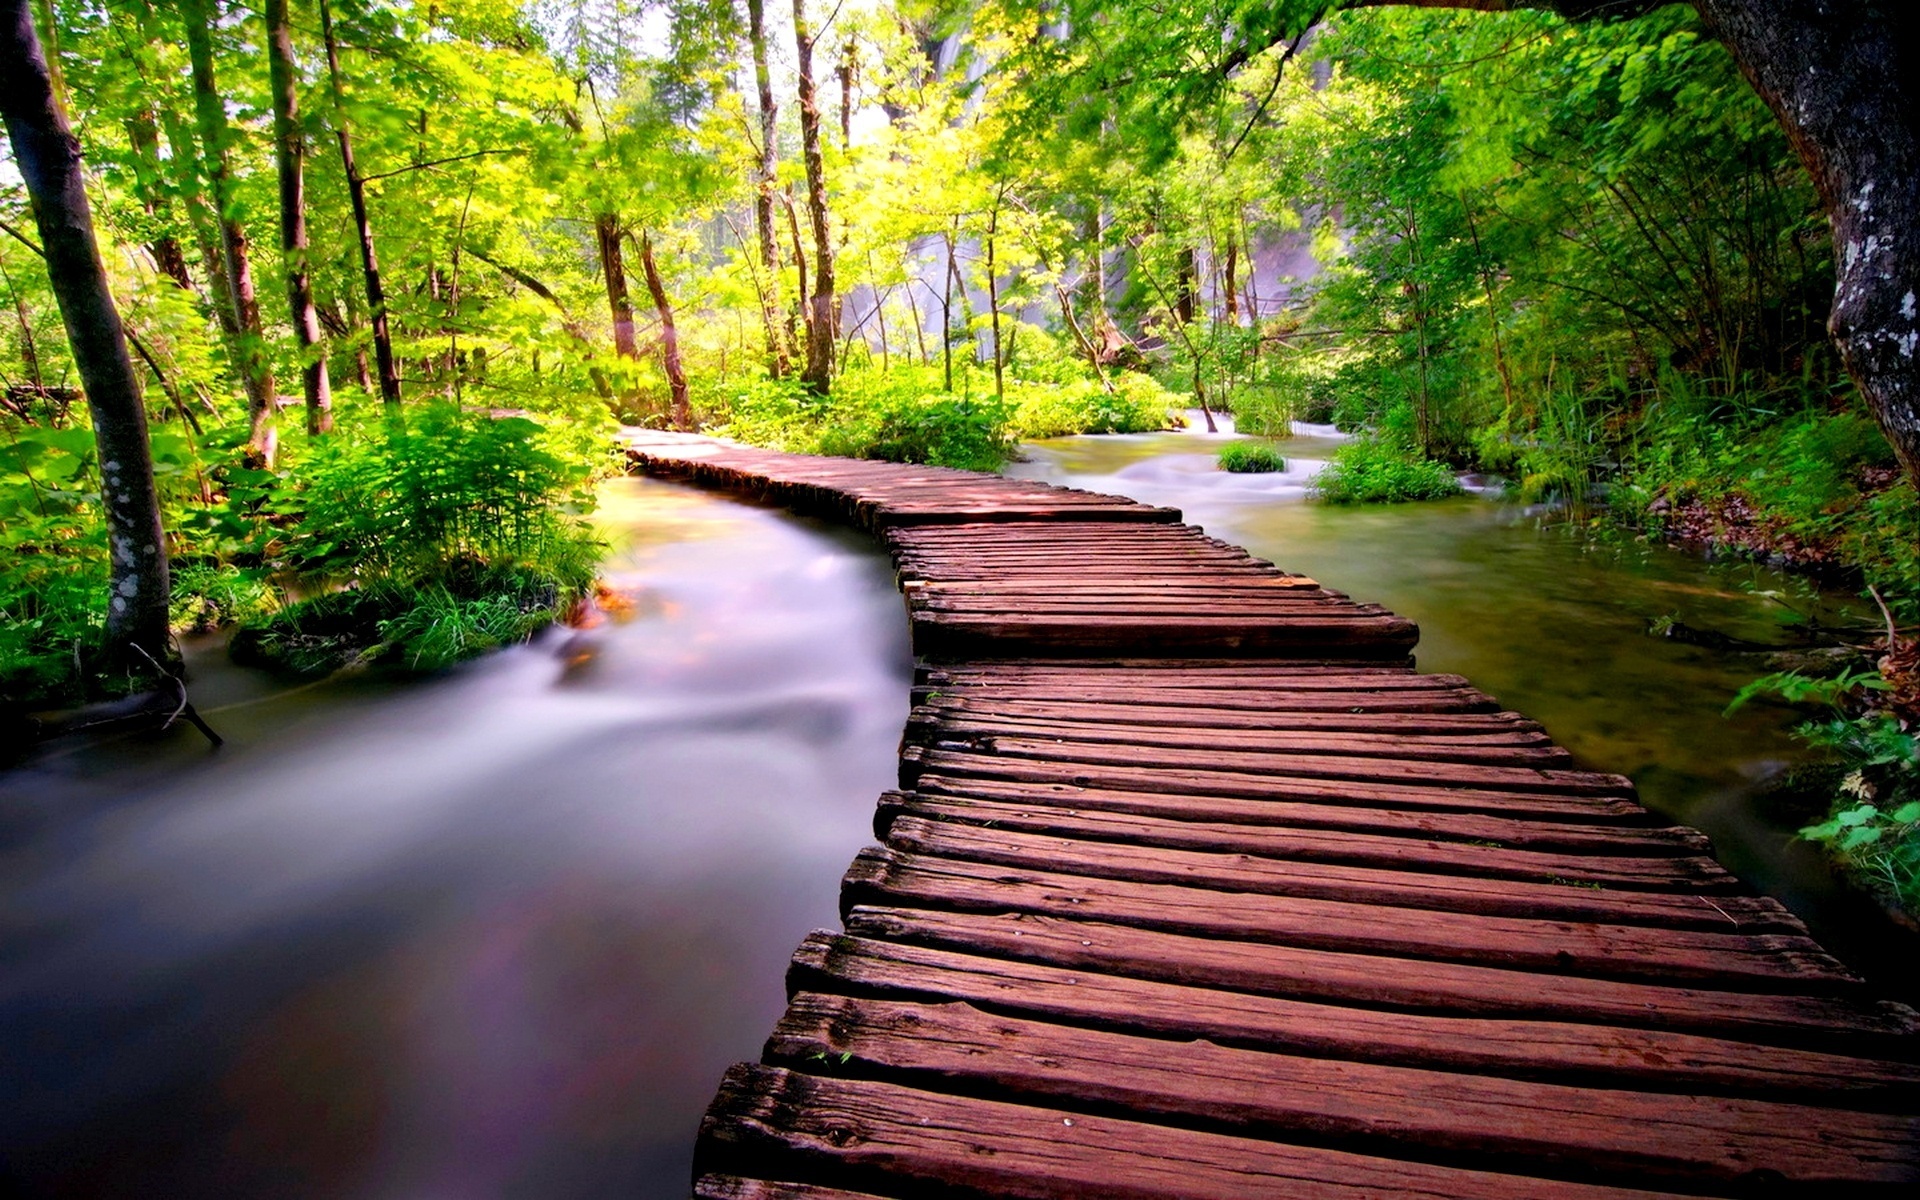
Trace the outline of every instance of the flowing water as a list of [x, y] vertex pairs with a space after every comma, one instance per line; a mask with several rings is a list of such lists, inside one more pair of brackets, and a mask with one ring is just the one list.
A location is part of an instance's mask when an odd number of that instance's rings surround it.
[[1754, 656], [1649, 636], [1649, 626], [1665, 617], [1750, 642], [1787, 645], [1792, 607], [1834, 620], [1859, 606], [1752, 563], [1713, 564], [1673, 548], [1632, 542], [1611, 545], [1575, 535], [1540, 511], [1498, 501], [1491, 489], [1440, 503], [1347, 507], [1306, 502], [1312, 477], [1342, 439], [1331, 427], [1302, 425], [1275, 446], [1288, 458], [1285, 472], [1232, 475], [1216, 467], [1218, 448], [1237, 437], [1226, 417], [1218, 434], [1190, 432], [1052, 439], [1030, 444], [1008, 473], [1174, 506], [1211, 533], [1363, 601], [1378, 602], [1419, 622], [1418, 663], [1423, 670], [1461, 673], [1505, 704], [1537, 719], [1586, 765], [1631, 776], [1649, 807], [1708, 832], [1726, 866], [1791, 906], [1849, 963], [1905, 996], [1920, 994], [1920, 943], [1860, 896], [1837, 884], [1822, 853], [1792, 837], [1808, 817], [1768, 798], [1766, 784], [1804, 755], [1787, 733], [1800, 715], [1779, 706], [1752, 703], [1728, 719], [1722, 712], [1740, 686], [1771, 669]]
[[608, 579], [635, 596], [630, 620], [553, 636], [418, 684], [347, 679], [293, 692], [195, 647], [195, 698], [229, 744], [215, 756], [193, 734], [52, 753], [0, 780], [0, 1195], [88, 1197], [564, 1198], [685, 1196], [696, 1123], [728, 1063], [751, 1058], [783, 1008], [783, 965], [808, 929], [836, 925], [837, 880], [869, 833], [873, 798], [893, 781], [910, 676], [905, 623], [884, 559], [861, 539], [671, 485], [625, 480], [610, 487], [602, 515], [615, 542]]

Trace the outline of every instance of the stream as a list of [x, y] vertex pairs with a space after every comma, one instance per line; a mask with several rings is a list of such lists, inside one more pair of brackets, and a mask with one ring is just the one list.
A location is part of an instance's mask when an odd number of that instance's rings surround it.
[[792, 948], [814, 927], [837, 927], [838, 878], [870, 833], [873, 797], [893, 783], [911, 673], [905, 625], [886, 561], [863, 538], [669, 484], [629, 479], [609, 486], [600, 515], [613, 544], [605, 578], [635, 598], [630, 620], [550, 636], [417, 684], [352, 677], [298, 690], [229, 665], [216, 645], [190, 648], [196, 703], [229, 743], [215, 755], [192, 733], [49, 753], [0, 780], [0, 1194], [10, 1196], [450, 1198], [684, 1197], [697, 1123], [728, 1064], [752, 1058], [785, 1005], [781, 982]]
[[[893, 783], [911, 667], [901, 606], [883, 556], [859, 536], [669, 483], [622, 479], [603, 494], [609, 583], [632, 599], [631, 612], [412, 683], [365, 673], [298, 688], [230, 665], [214, 641], [188, 647], [197, 705], [229, 741], [216, 755], [192, 731], [85, 746], [56, 743], [0, 781], [0, 1194], [36, 1197], [341, 1197], [371, 1200], [684, 1196], [697, 1121], [728, 1063], [752, 1058], [785, 1005], [781, 981], [790, 952], [809, 929], [836, 926], [838, 879], [869, 833], [873, 797]], [[1795, 758], [1788, 711], [1755, 704], [1730, 721], [1719, 710], [1756, 669], [1740, 657], [1646, 636], [1647, 621], [1664, 615], [1753, 640], [1779, 640], [1782, 606], [1757, 592], [1805, 589], [1751, 565], [1719, 566], [1659, 546], [1598, 546], [1544, 527], [1537, 514], [1478, 496], [1424, 505], [1349, 510], [1301, 502], [1312, 471], [1336, 443], [1324, 428], [1285, 443], [1287, 472], [1233, 477], [1212, 467], [1223, 433], [1061, 438], [1032, 446], [1010, 472], [1176, 505], [1220, 537], [1421, 622], [1421, 667], [1459, 673], [1546, 726], [1588, 765], [1633, 775], [1648, 805], [1710, 832], [1728, 866], [1796, 908], [1843, 956], [1909, 996], [1920, 957], [1876, 908], [1834, 886], [1821, 856], [1790, 840], [1796, 816], [1770, 811], [1761, 784]]]

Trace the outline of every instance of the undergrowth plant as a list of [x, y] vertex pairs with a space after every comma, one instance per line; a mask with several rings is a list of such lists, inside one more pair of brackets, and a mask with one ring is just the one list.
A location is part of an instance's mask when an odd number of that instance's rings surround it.
[[1362, 436], [1340, 446], [1313, 482], [1314, 492], [1321, 500], [1332, 503], [1373, 503], [1438, 499], [1459, 494], [1462, 489], [1451, 468], [1444, 463], [1419, 457], [1409, 448], [1387, 435]]
[[1265, 473], [1286, 471], [1286, 459], [1273, 447], [1264, 443], [1252, 442], [1235, 442], [1222, 447], [1217, 457], [1218, 466], [1231, 473]]
[[1797, 726], [1795, 736], [1822, 754], [1838, 775], [1825, 819], [1799, 829], [1799, 836], [1825, 847], [1851, 876], [1892, 905], [1920, 915], [1920, 741], [1904, 721], [1889, 712], [1861, 708], [1871, 694], [1889, 690], [1886, 681], [1873, 672], [1844, 672], [1830, 679], [1811, 678], [1797, 672], [1784, 672], [1757, 679], [1741, 690], [1726, 711], [1733, 712], [1753, 697], [1770, 694], [1791, 703], [1814, 703], [1823, 706], [1823, 715]]

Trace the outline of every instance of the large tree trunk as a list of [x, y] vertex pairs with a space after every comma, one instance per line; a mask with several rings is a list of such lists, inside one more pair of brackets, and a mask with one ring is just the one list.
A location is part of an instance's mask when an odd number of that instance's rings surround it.
[[334, 113], [334, 124], [358, 240], [381, 398], [390, 409], [399, 407], [402, 400], [400, 379], [392, 345], [386, 298], [367, 207], [364, 182], [355, 163], [347, 118], [336, 40], [328, 0], [320, 0], [319, 7]]
[[662, 366], [670, 387], [672, 406], [671, 418], [674, 428], [685, 431], [693, 428], [687, 380], [681, 358], [674, 312], [654, 255], [650, 235], [643, 231], [639, 243], [645, 280], [662, 326], [661, 347]]
[[309, 268], [304, 176], [306, 145], [298, 120], [298, 98], [287, 0], [266, 0], [265, 8], [280, 207], [281, 246], [291, 320], [302, 357], [303, 390], [308, 434], [319, 435], [332, 430], [331, 389], [319, 322], [314, 303]]
[[1920, 258], [1920, 50], [1905, 4], [1845, 0], [1696, 0], [1696, 7], [1778, 119], [1818, 189], [1831, 226], [1837, 281], [1829, 328], [1844, 364], [1877, 418], [1911, 481], [1920, 484]]
[[219, 224], [228, 290], [235, 316], [237, 363], [248, 396], [250, 427], [248, 445], [250, 456], [263, 463], [271, 463], [277, 446], [277, 391], [265, 341], [251, 270], [249, 244], [239, 221], [231, 187], [227, 155], [228, 125], [224, 100], [219, 94], [215, 78], [210, 33], [216, 21], [215, 0], [179, 0], [192, 69], [197, 121], [205, 172]]
[[110, 599], [106, 624], [105, 665], [111, 670], [148, 674], [169, 658], [169, 576], [143, 400], [94, 235], [79, 146], [55, 97], [53, 85], [26, 0], [0, 0], [0, 103], [16, 163], [32, 198], [49, 274], [91, 412], [100, 462], [103, 501], [110, 547]]
[[798, 96], [803, 157], [807, 187], [807, 206], [814, 240], [814, 282], [808, 301], [806, 363], [802, 378], [814, 392], [823, 396], [830, 392], [838, 327], [838, 298], [836, 294], [833, 250], [829, 228], [818, 100], [813, 71], [815, 36], [806, 18], [805, 0], [794, 0], [794, 18], [797, 54]]
[[790, 368], [787, 343], [778, 326], [780, 266], [774, 227], [774, 188], [777, 171], [777, 110], [772, 84], [764, 17], [764, 0], [748, 0], [749, 31], [756, 83], [760, 134], [759, 160], [755, 174], [755, 220], [760, 262], [764, 279], [761, 300], [766, 339], [768, 371], [772, 379], [784, 378]]
[[620, 225], [616, 215], [608, 213], [595, 216], [595, 230], [599, 257], [609, 304], [616, 354], [620, 357], [630, 359], [638, 357], [633, 313], [620, 242]]

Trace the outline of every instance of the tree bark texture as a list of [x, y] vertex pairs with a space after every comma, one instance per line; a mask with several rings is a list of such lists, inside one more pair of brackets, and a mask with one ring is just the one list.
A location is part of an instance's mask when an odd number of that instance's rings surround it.
[[661, 324], [661, 350], [662, 366], [669, 383], [672, 407], [671, 420], [675, 429], [691, 430], [692, 422], [687, 379], [680, 353], [674, 312], [655, 258], [650, 235], [642, 231], [639, 243], [645, 280]]
[[1910, 479], [1920, 484], [1920, 268], [1920, 54], [1916, 52], [1915, 14], [1906, 3], [1865, 0], [1696, 0], [1695, 6], [1713, 33], [1720, 38], [1779, 122], [1815, 183], [1830, 222], [1837, 280], [1828, 327], [1849, 374], [1870, 406]]
[[91, 411], [100, 462], [103, 501], [110, 548], [110, 598], [106, 625], [105, 666], [145, 674], [169, 658], [169, 574], [142, 395], [94, 234], [79, 146], [58, 103], [27, 0], [0, 0], [0, 103], [16, 163], [32, 197], [50, 279]]
[[396, 409], [402, 402], [400, 377], [392, 345], [386, 297], [367, 206], [364, 180], [356, 167], [346, 110], [337, 46], [328, 0], [320, 0], [319, 9], [328, 67], [335, 130], [359, 245], [380, 394], [385, 405]]
[[221, 235], [223, 262], [237, 330], [234, 343], [236, 363], [248, 396], [250, 431], [248, 445], [251, 456], [266, 464], [272, 461], [276, 447], [277, 391], [268, 354], [251, 270], [249, 245], [239, 220], [231, 187], [227, 153], [228, 127], [225, 104], [217, 89], [210, 35], [217, 19], [216, 0], [180, 0], [193, 78], [197, 122], [205, 172]]
[[634, 319], [620, 242], [621, 231], [619, 220], [613, 213], [603, 213], [595, 216], [595, 230], [599, 257], [608, 298], [616, 353], [620, 357], [629, 359], [638, 358]]
[[766, 340], [768, 372], [773, 379], [784, 378], [790, 369], [787, 343], [779, 328], [778, 315], [781, 272], [774, 225], [774, 189], [777, 170], [777, 105], [773, 90], [764, 17], [765, 0], [748, 0], [749, 32], [756, 84], [760, 135], [759, 158], [755, 175], [754, 212], [759, 255], [764, 281], [761, 301]]
[[280, 210], [281, 247], [291, 321], [302, 358], [303, 394], [309, 435], [329, 433], [333, 425], [331, 389], [320, 325], [314, 302], [309, 267], [304, 168], [306, 155], [305, 135], [299, 124], [297, 84], [287, 0], [266, 0], [265, 8]]
[[805, 0], [794, 0], [794, 18], [797, 54], [799, 114], [807, 189], [807, 207], [814, 240], [814, 282], [808, 302], [806, 363], [802, 378], [814, 392], [823, 396], [830, 393], [838, 328], [838, 300], [836, 291], [833, 248], [829, 228], [818, 98], [813, 69], [815, 36], [806, 19]]

